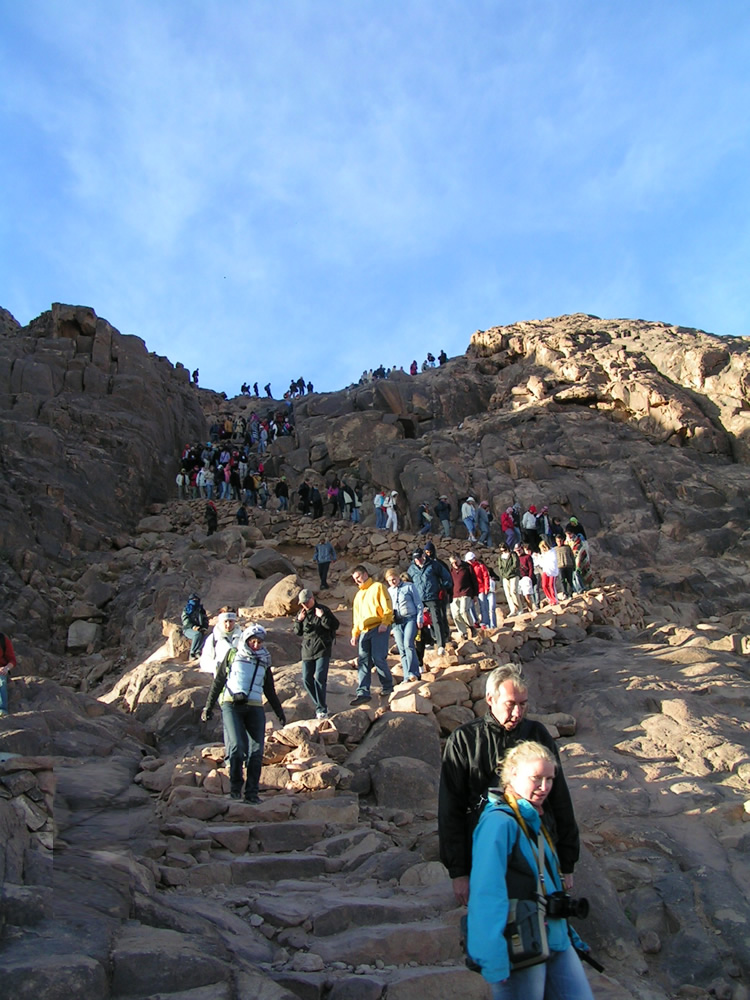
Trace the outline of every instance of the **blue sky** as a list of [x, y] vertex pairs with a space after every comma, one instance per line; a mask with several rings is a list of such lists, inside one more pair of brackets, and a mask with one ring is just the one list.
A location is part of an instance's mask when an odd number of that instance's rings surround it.
[[737, 336], [749, 334], [748, 267], [750, 260], [750, 5], [732, 0], [457, 2], [434, 0], [268, 0], [0, 0], [0, 303], [25, 324], [55, 301], [90, 305], [122, 332], [142, 336], [151, 350], [201, 371], [201, 385], [235, 394], [244, 378], [282, 390], [301, 374], [321, 390], [341, 388], [372, 366], [421, 362], [428, 350], [463, 353], [474, 329], [573, 312], [664, 321]]

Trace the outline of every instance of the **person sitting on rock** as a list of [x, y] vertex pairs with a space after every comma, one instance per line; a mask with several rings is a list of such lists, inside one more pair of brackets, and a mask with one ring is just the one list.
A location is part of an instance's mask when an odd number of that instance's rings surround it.
[[328, 574], [331, 563], [337, 561], [337, 556], [333, 545], [323, 536], [319, 541], [315, 548], [313, 556], [313, 560], [317, 565], [320, 581], [320, 587], [322, 591], [328, 588]]
[[249, 523], [249, 518], [247, 509], [244, 504], [241, 504], [237, 511], [235, 516], [237, 525], [247, 526]]
[[419, 505], [418, 512], [419, 529], [416, 535], [425, 535], [432, 532], [432, 516], [429, 505], [430, 504], [425, 501]]
[[540, 743], [552, 752], [558, 765], [551, 791], [543, 807], [556, 845], [566, 890], [571, 892], [573, 884], [572, 872], [580, 853], [579, 834], [570, 795], [560, 763], [555, 741], [542, 723], [524, 719], [528, 703], [528, 691], [526, 682], [516, 664], [507, 664], [494, 669], [487, 680], [486, 699], [489, 709], [483, 716], [459, 726], [447, 739], [441, 769], [438, 814], [440, 858], [453, 882], [453, 890], [457, 902], [464, 905], [468, 902], [472, 833], [486, 800], [487, 791], [497, 783], [496, 769], [512, 746], [530, 740]]
[[189, 597], [181, 616], [181, 621], [184, 638], [191, 639], [190, 658], [195, 659], [199, 657], [209, 629], [209, 623], [207, 614], [198, 593], [194, 592]]
[[423, 604], [418, 591], [414, 584], [402, 579], [396, 568], [386, 570], [385, 577], [393, 609], [393, 618], [392, 633], [396, 643], [401, 661], [404, 681], [420, 679], [420, 666], [415, 645], [417, 631], [423, 621]]
[[229, 606], [225, 606], [220, 609], [217, 621], [213, 629], [206, 637], [200, 656], [199, 670], [215, 676], [219, 666], [226, 658], [230, 650], [236, 646], [242, 634], [242, 630], [237, 626], [237, 613], [235, 609]]
[[246, 777], [244, 781], [244, 801], [255, 804], [260, 802], [259, 789], [265, 733], [265, 713], [263, 707], [263, 695], [267, 699], [282, 725], [286, 725], [286, 717], [275, 690], [269, 651], [263, 646], [267, 633], [263, 627], [256, 623], [244, 629], [233, 656], [231, 651], [217, 669], [201, 719], [206, 723], [211, 717], [214, 706], [218, 700], [221, 707], [224, 731], [224, 739], [229, 765], [230, 795], [232, 799], [241, 799], [243, 786], [243, 764], [246, 764]]
[[301, 655], [303, 684], [315, 707], [316, 719], [328, 718], [327, 695], [327, 678], [333, 643], [340, 623], [331, 610], [325, 605], [317, 603], [311, 590], [303, 588], [298, 595], [299, 611], [295, 619], [294, 626], [295, 633], [302, 638]]

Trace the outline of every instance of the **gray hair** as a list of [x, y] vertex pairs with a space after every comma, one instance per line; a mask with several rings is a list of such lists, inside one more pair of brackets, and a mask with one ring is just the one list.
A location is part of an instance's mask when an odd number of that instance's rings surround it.
[[511, 681], [516, 689], [524, 692], [528, 692], [528, 686], [519, 667], [511, 663], [507, 663], [496, 668], [489, 676], [486, 686], [486, 694], [494, 698], [498, 695], [500, 687], [506, 682]]
[[503, 788], [512, 785], [512, 779], [517, 771], [520, 764], [531, 761], [542, 760], [553, 764], [556, 773], [558, 767], [558, 763], [553, 753], [541, 743], [530, 741], [526, 741], [517, 744], [507, 751], [499, 766], [500, 781]]

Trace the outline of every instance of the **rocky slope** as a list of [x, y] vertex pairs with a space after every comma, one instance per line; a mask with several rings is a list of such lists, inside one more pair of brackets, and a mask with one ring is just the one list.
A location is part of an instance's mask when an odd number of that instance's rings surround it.
[[[55, 306], [24, 330], [3, 312], [3, 463], [9, 487], [0, 506], [2, 621], [20, 652], [8, 719], [0, 721], [1, 749], [15, 756], [0, 762], [0, 973], [14, 996], [126, 998], [412, 998], [486, 995], [481, 979], [463, 968], [456, 935], [458, 915], [436, 853], [435, 790], [441, 741], [457, 724], [482, 712], [487, 671], [509, 658], [525, 666], [535, 711], [557, 730], [586, 846], [576, 887], [595, 904], [596, 920], [582, 927], [610, 975], [590, 977], [597, 998], [711, 996], [745, 1000], [750, 966], [747, 941], [748, 621], [747, 343], [643, 322], [567, 317], [476, 333], [466, 354], [438, 370], [296, 401], [296, 436], [274, 443], [267, 464], [270, 475], [359, 478], [365, 486], [364, 525], [254, 510], [249, 528], [233, 525], [234, 504], [220, 504], [220, 532], [207, 539], [200, 502], [168, 502], [182, 444], [202, 437], [217, 413], [250, 411], [255, 401], [194, 390], [185, 374], [82, 308]], [[506, 622], [479, 641], [451, 644], [446, 657], [428, 656], [428, 674], [372, 708], [347, 708], [354, 682], [350, 650], [341, 638], [330, 678], [332, 720], [310, 721], [289, 619], [299, 585], [315, 583], [311, 546], [325, 533], [340, 552], [326, 597], [346, 626], [353, 565], [364, 560], [376, 571], [408, 564], [416, 506], [439, 495], [487, 497], [497, 517], [510, 500], [549, 504], [553, 514], [578, 514], [589, 529], [598, 588], [556, 609]], [[201, 729], [198, 719], [209, 679], [185, 667], [186, 645], [176, 625], [187, 590], [199, 588], [210, 611], [234, 602], [246, 619], [264, 620], [289, 723], [281, 732], [269, 720], [263, 806], [228, 803], [219, 726]], [[407, 528], [394, 536], [373, 531], [370, 495], [379, 486], [400, 490]], [[465, 551], [462, 525], [442, 553]]]

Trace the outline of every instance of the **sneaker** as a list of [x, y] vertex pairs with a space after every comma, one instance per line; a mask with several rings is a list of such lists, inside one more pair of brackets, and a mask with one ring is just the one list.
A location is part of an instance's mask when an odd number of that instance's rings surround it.
[[444, 655], [446, 651], [444, 646], [439, 646], [437, 650], [438, 655]]
[[251, 804], [260, 804], [262, 800], [261, 800], [260, 796], [256, 792], [256, 794], [245, 795], [244, 802]]
[[349, 703], [351, 707], [354, 707], [368, 703], [372, 700], [370, 695], [359, 695]]
[[329, 714], [327, 710], [316, 710], [316, 719], [325, 719], [329, 718]]

